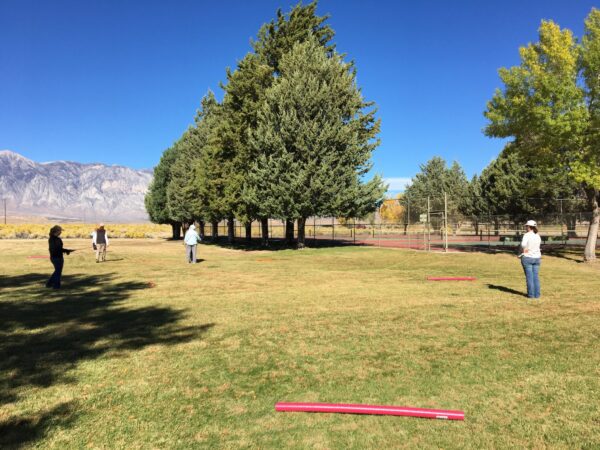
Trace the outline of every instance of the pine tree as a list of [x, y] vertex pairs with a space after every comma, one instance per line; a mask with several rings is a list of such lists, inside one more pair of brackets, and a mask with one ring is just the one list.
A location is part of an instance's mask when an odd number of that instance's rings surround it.
[[410, 185], [405, 192], [405, 196], [410, 205], [412, 220], [418, 219], [421, 214], [425, 214], [427, 211], [429, 198], [429, 205], [435, 203], [441, 205], [438, 207], [443, 208], [444, 202], [444, 194], [446, 194], [448, 201], [448, 215], [453, 216], [464, 210], [468, 191], [468, 181], [462, 168], [457, 162], [453, 162], [452, 167], [447, 167], [446, 161], [442, 157], [435, 156], [425, 164], [420, 166], [421, 171], [415, 175]]
[[179, 239], [181, 231], [181, 222], [171, 217], [167, 202], [167, 188], [171, 180], [171, 168], [177, 157], [178, 149], [174, 146], [166, 150], [163, 154], [158, 165], [154, 169], [154, 176], [147, 193], [145, 197], [145, 207], [152, 222], [160, 224], [168, 224], [172, 226], [172, 239]]
[[[231, 171], [228, 176], [228, 181], [224, 191], [228, 211], [245, 224], [247, 242], [251, 241], [251, 224], [253, 220], [258, 219], [264, 222], [268, 219], [269, 215], [262, 215], [253, 198], [245, 198], [244, 193], [244, 187], [248, 180], [248, 172], [249, 162], [255, 160], [255, 152], [248, 142], [249, 132], [256, 127], [258, 111], [263, 100], [266, 90], [272, 83], [273, 79], [271, 67], [261, 61], [257, 55], [251, 53], [239, 62], [235, 71], [227, 71], [227, 84], [223, 86], [225, 93], [223, 104], [222, 118], [219, 132], [232, 148], [231, 155], [233, 159], [228, 166]], [[268, 227], [262, 227], [266, 233]], [[267, 239], [265, 235], [265, 244]]]
[[192, 188], [197, 193], [201, 209], [199, 214], [203, 220], [212, 223], [212, 237], [214, 241], [218, 238], [218, 223], [227, 216], [227, 207], [224, 194], [226, 185], [228, 181], [226, 176], [230, 171], [227, 166], [233, 158], [229, 155], [232, 150], [219, 132], [222, 115], [222, 107], [217, 101], [213, 93], [209, 92], [203, 101], [203, 108], [204, 116], [198, 127], [205, 140], [205, 144], [198, 160], [194, 161], [194, 177], [192, 181]]
[[375, 119], [373, 110], [365, 111], [373, 105], [364, 101], [355, 81], [355, 72], [351, 64], [344, 62], [341, 56], [334, 53], [330, 56], [317, 39], [312, 39], [295, 45], [289, 53], [283, 55], [279, 67], [280, 73], [272, 87], [267, 90], [264, 105], [260, 111], [257, 129], [252, 134], [252, 142], [259, 156], [250, 168], [254, 175], [263, 174], [270, 182], [264, 187], [268, 198], [277, 199], [271, 205], [274, 209], [274, 217], [286, 220], [298, 220], [299, 247], [304, 246], [304, 226], [306, 218], [313, 215], [348, 216], [360, 214], [367, 204], [374, 208], [377, 201], [382, 198], [384, 189], [380, 179], [376, 178], [367, 184], [361, 180], [370, 168], [370, 157], [379, 142], [375, 139], [380, 123]]

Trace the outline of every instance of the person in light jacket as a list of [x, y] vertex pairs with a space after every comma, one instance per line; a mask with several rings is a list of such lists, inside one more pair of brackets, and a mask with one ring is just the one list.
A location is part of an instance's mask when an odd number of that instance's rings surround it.
[[527, 298], [539, 299], [541, 295], [540, 287], [539, 274], [541, 259], [541, 238], [538, 233], [537, 224], [534, 220], [528, 220], [525, 225], [526, 230], [521, 243], [522, 252], [520, 256], [526, 279], [527, 291]]
[[186, 248], [186, 258], [188, 263], [196, 264], [196, 251], [197, 245], [201, 239], [197, 232], [195, 230], [195, 226], [193, 223], [186, 232], [184, 239], [184, 244]]
[[92, 243], [93, 247], [96, 252], [96, 263], [103, 262], [106, 260], [106, 253], [108, 245], [109, 245], [108, 234], [105, 229], [103, 224], [101, 223], [97, 229], [92, 233]]

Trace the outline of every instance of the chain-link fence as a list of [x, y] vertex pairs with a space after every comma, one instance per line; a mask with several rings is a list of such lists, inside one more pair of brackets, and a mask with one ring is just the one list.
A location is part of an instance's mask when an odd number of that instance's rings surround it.
[[[592, 214], [585, 211], [585, 201], [581, 199], [542, 199], [532, 198], [522, 199], [531, 212], [520, 212], [510, 215], [500, 215], [484, 214], [469, 216], [459, 213], [460, 199], [450, 199], [444, 195], [435, 197], [385, 200], [375, 213], [363, 218], [349, 219], [313, 217], [307, 219], [305, 227], [306, 245], [354, 244], [387, 247], [397, 247], [431, 251], [439, 251], [479, 249], [507, 249], [518, 245], [524, 232], [524, 222], [532, 218], [537, 221], [540, 235], [544, 245], [580, 246], [585, 244]], [[269, 239], [273, 241], [283, 240], [286, 235], [285, 221], [270, 219], [268, 223]], [[237, 241], [246, 237], [245, 225], [234, 221], [234, 236]], [[251, 231], [253, 239], [259, 239], [261, 235], [261, 224], [253, 221]], [[220, 222], [217, 226], [218, 236], [227, 236], [228, 231], [227, 222]], [[212, 234], [212, 224], [204, 224], [204, 234], [208, 239]], [[297, 238], [297, 223], [293, 228]], [[600, 247], [600, 238], [596, 246]]]

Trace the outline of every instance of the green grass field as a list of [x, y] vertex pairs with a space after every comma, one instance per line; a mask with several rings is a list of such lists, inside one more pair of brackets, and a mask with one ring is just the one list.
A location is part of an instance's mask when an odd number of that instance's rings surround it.
[[[518, 259], [511, 255], [461, 254], [429, 254], [405, 250], [343, 247], [297, 251], [249, 252], [209, 246], [199, 246], [200, 265], [186, 265], [182, 243], [157, 240], [113, 240], [106, 264], [96, 264], [87, 240], [65, 241], [65, 246], [85, 249], [66, 257], [62, 291], [47, 290], [43, 285], [52, 270], [48, 259], [27, 259], [27, 255], [47, 255], [46, 241], [0, 241], [0, 447], [79, 448], [504, 448], [600, 448], [600, 266], [583, 264], [572, 254], [544, 258], [541, 271], [542, 303], [533, 305], [524, 298], [524, 278]], [[398, 417], [274, 412], [277, 400], [380, 404], [465, 410], [465, 422]], [[476, 282], [426, 282], [426, 275], [467, 275], [479, 277]]]

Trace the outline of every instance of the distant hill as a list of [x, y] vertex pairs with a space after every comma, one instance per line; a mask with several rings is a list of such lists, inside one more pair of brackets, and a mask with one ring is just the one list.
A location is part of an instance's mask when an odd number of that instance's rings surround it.
[[[0, 199], [6, 198], [9, 215], [42, 217], [52, 221], [118, 222], [145, 222], [149, 220], [144, 207], [144, 197], [152, 177], [151, 170], [135, 170], [121, 166], [110, 166], [102, 164], [85, 164], [63, 161], [37, 163], [9, 150], [1, 150], [0, 155]], [[4, 209], [0, 209], [1, 216]]]

